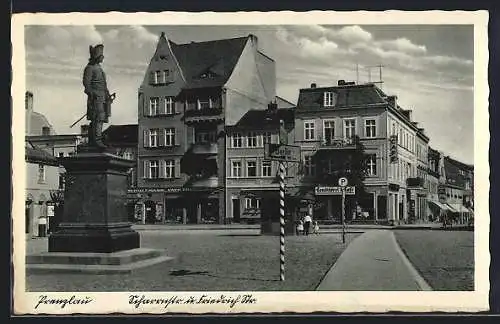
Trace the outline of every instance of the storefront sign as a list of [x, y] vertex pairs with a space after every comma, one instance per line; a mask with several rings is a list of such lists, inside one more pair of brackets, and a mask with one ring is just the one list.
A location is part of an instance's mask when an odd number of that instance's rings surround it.
[[265, 143], [265, 151], [264, 153], [265, 159], [280, 161], [295, 162], [299, 161], [300, 157], [300, 146], [296, 146], [281, 144], [275, 144]]
[[318, 195], [342, 195], [342, 191], [345, 190], [345, 194], [348, 195], [355, 195], [355, 187], [353, 186], [341, 187], [338, 186], [334, 187], [316, 187], [315, 190], [315, 194]]
[[390, 163], [397, 163], [398, 161], [398, 136], [396, 135], [391, 135], [389, 141], [389, 157]]
[[50, 217], [54, 216], [55, 212], [54, 214], [54, 205], [48, 205], [47, 208], [47, 216]]

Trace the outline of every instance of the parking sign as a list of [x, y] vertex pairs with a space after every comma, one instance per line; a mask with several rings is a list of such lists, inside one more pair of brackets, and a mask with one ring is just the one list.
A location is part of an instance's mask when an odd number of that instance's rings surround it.
[[340, 179], [339, 177], [338, 184], [338, 185], [342, 187], [346, 187], [348, 185], [348, 181], [347, 178], [343, 177], [341, 177]]

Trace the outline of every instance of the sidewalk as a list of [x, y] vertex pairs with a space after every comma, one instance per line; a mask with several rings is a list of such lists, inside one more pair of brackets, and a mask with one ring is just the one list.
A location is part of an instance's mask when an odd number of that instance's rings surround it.
[[349, 245], [323, 279], [316, 290], [329, 291], [405, 291], [430, 290], [430, 288], [416, 271], [399, 247], [392, 231], [388, 230], [375, 230], [365, 232], [353, 241]]

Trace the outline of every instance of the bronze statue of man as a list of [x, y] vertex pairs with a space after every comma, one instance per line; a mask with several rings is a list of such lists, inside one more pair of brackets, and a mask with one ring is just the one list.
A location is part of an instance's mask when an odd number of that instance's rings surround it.
[[90, 55], [89, 61], [84, 71], [83, 80], [84, 92], [88, 95], [87, 104], [87, 120], [90, 120], [89, 131], [89, 146], [104, 148], [107, 146], [103, 143], [102, 136], [102, 131], [103, 123], [108, 123], [111, 115], [111, 104], [114, 99], [115, 94], [110, 95], [107, 86], [105, 74], [100, 64], [104, 58], [103, 52], [104, 46], [101, 44], [89, 47]]

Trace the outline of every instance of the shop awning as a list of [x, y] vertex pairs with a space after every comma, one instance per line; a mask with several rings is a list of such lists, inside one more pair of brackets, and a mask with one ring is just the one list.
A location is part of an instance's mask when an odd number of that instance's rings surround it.
[[453, 210], [453, 212], [462, 213], [468, 213], [470, 212], [466, 207], [461, 204], [448, 204]]
[[443, 210], [447, 210], [447, 211], [451, 210], [449, 206], [447, 205], [434, 200], [428, 200], [430, 201], [428, 202], [433, 204], [439, 208]]

